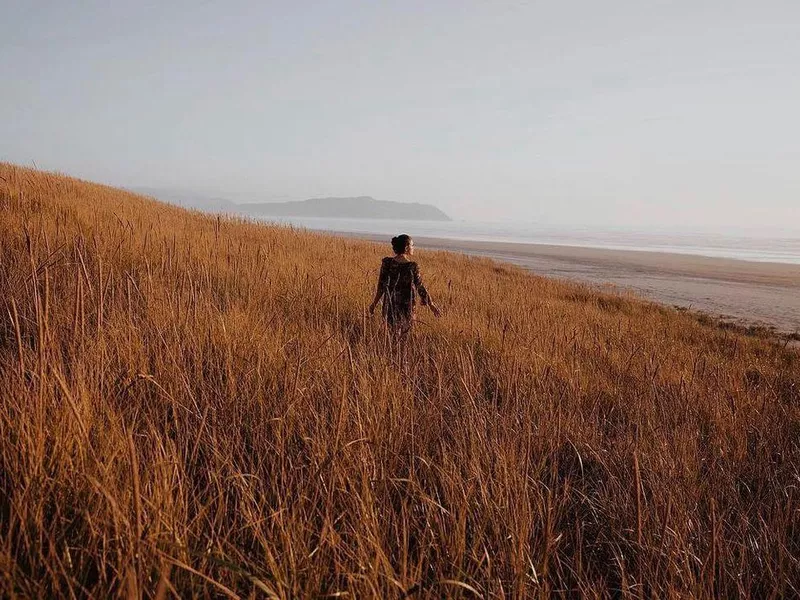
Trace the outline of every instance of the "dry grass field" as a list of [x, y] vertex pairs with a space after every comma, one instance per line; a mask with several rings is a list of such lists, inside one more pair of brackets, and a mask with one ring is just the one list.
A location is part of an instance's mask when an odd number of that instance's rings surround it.
[[108, 187], [9, 165], [0, 166], [0, 595], [7, 597], [527, 598], [532, 597], [774, 598], [800, 596], [800, 356], [778, 344], [714, 327], [668, 308], [529, 275], [520, 269], [453, 254], [417, 252], [427, 284], [445, 314], [437, 321], [425, 311], [404, 357], [389, 345], [380, 320], [365, 313], [386, 246], [189, 212]]

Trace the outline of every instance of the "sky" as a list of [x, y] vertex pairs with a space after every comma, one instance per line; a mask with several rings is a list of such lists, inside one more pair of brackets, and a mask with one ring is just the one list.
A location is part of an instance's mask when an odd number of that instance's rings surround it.
[[370, 195], [383, 200], [433, 203], [457, 219], [593, 226], [731, 231], [752, 228], [800, 229], [800, 4], [797, 0], [551, 1], [534, 2], [458, 1], [130, 2], [0, 1], [0, 159], [117, 185], [175, 188], [242, 201], [289, 200], [313, 197]]

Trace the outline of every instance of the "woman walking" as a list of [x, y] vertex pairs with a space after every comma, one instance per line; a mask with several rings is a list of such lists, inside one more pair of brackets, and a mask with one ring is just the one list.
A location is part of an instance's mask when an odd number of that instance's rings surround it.
[[383, 258], [375, 297], [369, 307], [369, 313], [373, 314], [378, 302], [382, 300], [382, 313], [389, 327], [390, 333], [394, 336], [404, 337], [413, 326], [416, 295], [419, 295], [422, 304], [428, 306], [436, 317], [440, 316], [440, 311], [433, 301], [423, 283], [417, 263], [409, 259], [414, 254], [414, 244], [410, 236], [403, 234], [392, 238], [392, 247], [395, 255]]

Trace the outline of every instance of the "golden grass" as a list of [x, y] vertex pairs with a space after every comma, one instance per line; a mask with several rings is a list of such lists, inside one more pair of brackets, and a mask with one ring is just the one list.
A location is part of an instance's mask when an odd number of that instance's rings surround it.
[[112, 188], [0, 164], [0, 587], [3, 596], [260, 597], [530, 597], [535, 596], [636, 597], [791, 596], [800, 594], [800, 414], [800, 361], [795, 353], [765, 341], [709, 327], [671, 309], [529, 275], [520, 269], [452, 254], [419, 252], [423, 273], [445, 316], [436, 322], [425, 312], [403, 362], [394, 356], [378, 318], [365, 316], [384, 248], [373, 244], [183, 211]]

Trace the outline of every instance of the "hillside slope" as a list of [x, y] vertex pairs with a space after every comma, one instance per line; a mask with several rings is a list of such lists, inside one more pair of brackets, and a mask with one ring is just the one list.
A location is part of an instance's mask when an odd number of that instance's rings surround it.
[[418, 252], [423, 272], [445, 315], [436, 322], [425, 313], [404, 359], [388, 346], [380, 320], [365, 316], [384, 246], [191, 213], [107, 187], [7, 165], [0, 167], [0, 595], [198, 597], [309, 597], [347, 592], [353, 597], [522, 597], [559, 592], [590, 596], [702, 597], [792, 595], [800, 589], [799, 356], [768, 342], [715, 329], [673, 310], [528, 275], [520, 269], [446, 253]]

